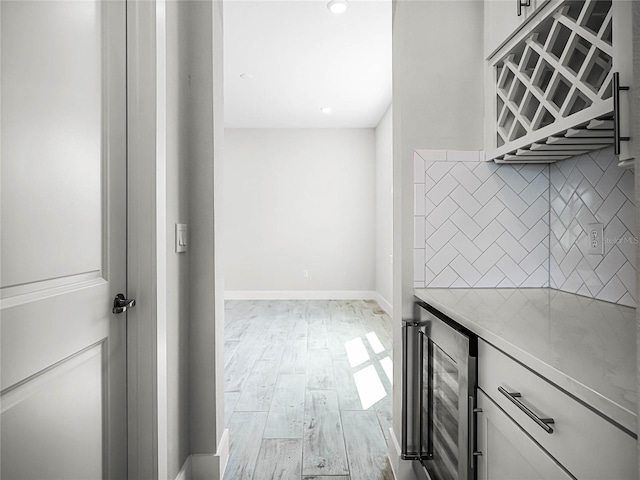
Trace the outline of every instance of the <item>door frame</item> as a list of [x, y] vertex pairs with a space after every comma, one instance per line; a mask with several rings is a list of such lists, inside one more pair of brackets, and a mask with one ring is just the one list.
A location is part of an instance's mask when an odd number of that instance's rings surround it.
[[[167, 41], [166, 0], [127, 0], [127, 6], [127, 286], [127, 295], [138, 300], [127, 319], [128, 450], [128, 475], [130, 479], [168, 479], [169, 440], [168, 435], [167, 356], [167, 256], [170, 251], [167, 244], [167, 172]], [[189, 221], [198, 227], [190, 231], [190, 264], [200, 267], [191, 272], [189, 352], [189, 421], [191, 425], [189, 455], [178, 475], [182, 478], [221, 478], [229, 456], [229, 437], [224, 425], [224, 380], [223, 335], [224, 301], [221, 245], [223, 102], [222, 0], [202, 0], [208, 20], [199, 18], [193, 35], [203, 48], [189, 51], [196, 75], [203, 75], [193, 88], [206, 97], [193, 114], [196, 130], [197, 150], [189, 160], [191, 188], [202, 204], [190, 211]]]
[[137, 307], [128, 313], [127, 326], [128, 456], [128, 478], [133, 479], [167, 479], [167, 406], [166, 305], [160, 293], [166, 285], [166, 237], [164, 233], [166, 222], [166, 95], [166, 35], [165, 0], [144, 1], [127, 0], [127, 291], [127, 295], [137, 300]]

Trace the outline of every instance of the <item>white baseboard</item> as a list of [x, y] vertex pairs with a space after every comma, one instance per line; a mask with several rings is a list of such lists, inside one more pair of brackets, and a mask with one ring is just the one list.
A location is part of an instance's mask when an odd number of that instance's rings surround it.
[[215, 454], [194, 454], [188, 457], [175, 480], [220, 480], [223, 478], [229, 457], [229, 430], [225, 429]]
[[375, 299], [377, 302], [389, 316], [393, 318], [393, 308], [390, 302], [387, 301], [380, 293], [376, 292], [376, 297]]
[[175, 480], [191, 480], [192, 478], [192, 469], [191, 456], [189, 456], [184, 463]]
[[413, 469], [413, 462], [404, 460], [401, 459], [401, 448], [394, 432], [393, 428], [389, 428], [391, 441], [388, 446], [388, 456], [392, 469], [395, 480], [416, 480], [416, 476]]
[[225, 299], [228, 300], [321, 300], [346, 300], [350, 299], [361, 300], [375, 300], [377, 294], [373, 291], [350, 291], [346, 290], [332, 291], [327, 290], [315, 291], [300, 290], [288, 291], [274, 291], [225, 291]]

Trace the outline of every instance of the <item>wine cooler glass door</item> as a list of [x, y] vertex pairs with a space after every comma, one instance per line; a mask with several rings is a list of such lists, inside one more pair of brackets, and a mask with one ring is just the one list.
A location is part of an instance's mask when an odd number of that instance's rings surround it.
[[445, 324], [439, 329], [436, 322], [432, 327], [429, 338], [425, 338], [423, 353], [423, 373], [421, 410], [422, 422], [421, 440], [423, 455], [423, 465], [432, 478], [440, 480], [472, 480], [473, 476], [468, 448], [469, 423], [469, 384], [470, 368], [468, 339]]

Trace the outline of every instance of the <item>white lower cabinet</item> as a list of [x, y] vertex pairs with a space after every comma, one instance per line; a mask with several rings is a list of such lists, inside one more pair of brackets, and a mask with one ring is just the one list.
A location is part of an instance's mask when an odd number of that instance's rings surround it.
[[478, 341], [478, 407], [483, 410], [478, 415], [478, 450], [482, 452], [478, 462], [481, 474], [479, 479], [494, 480], [562, 479], [574, 478], [581, 480], [629, 480], [638, 478], [637, 455], [637, 442], [632, 435], [615, 425], [601, 414], [572, 397], [544, 378], [483, 340]]
[[482, 453], [477, 462], [478, 474], [478, 480], [546, 480], [555, 479], [569, 480], [573, 478], [569, 475], [503, 411], [479, 389], [477, 406], [483, 411], [478, 414], [478, 438], [477, 450]]

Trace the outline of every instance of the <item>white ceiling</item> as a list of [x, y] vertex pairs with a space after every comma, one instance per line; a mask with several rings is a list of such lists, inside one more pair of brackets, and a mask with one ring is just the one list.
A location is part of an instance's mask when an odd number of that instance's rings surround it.
[[[376, 126], [391, 102], [392, 69], [391, 64], [391, 0], [352, 0], [345, 14], [335, 15], [328, 11], [325, 1], [311, 0], [290, 0], [284, 1], [262, 0], [232, 0], [224, 3], [225, 107], [225, 127], [230, 128], [371, 128]], [[323, 107], [331, 107], [332, 113], [327, 115], [319, 111]], [[244, 79], [239, 76], [244, 73], [252, 75], [253, 79]]]

